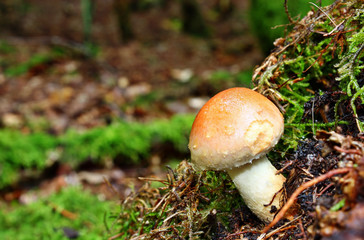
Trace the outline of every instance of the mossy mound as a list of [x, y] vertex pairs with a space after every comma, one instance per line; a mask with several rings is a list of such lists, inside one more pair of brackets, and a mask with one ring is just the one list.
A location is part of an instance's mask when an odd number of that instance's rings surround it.
[[190, 115], [176, 115], [169, 119], [161, 119], [144, 123], [121, 121], [116, 121], [110, 125], [96, 128], [81, 132], [70, 130], [61, 136], [56, 136], [45, 133], [39, 133], [25, 134], [15, 130], [5, 129], [0, 131], [0, 190], [10, 186], [15, 185], [21, 180], [29, 178], [35, 178], [41, 174], [45, 169], [49, 168], [57, 162], [67, 163], [76, 168], [88, 159], [102, 166], [108, 160], [113, 159], [115, 164], [124, 165], [133, 165], [145, 163], [149, 157], [153, 154], [153, 148], [161, 148], [166, 145], [171, 145], [174, 151], [183, 154], [187, 154], [187, 140], [194, 116]]
[[[293, 239], [322, 239], [330, 235], [344, 236], [342, 230], [352, 228], [351, 222], [362, 219], [354, 214], [354, 209], [361, 206], [364, 196], [362, 189], [364, 174], [363, 150], [364, 108], [364, 79], [363, 60], [364, 36], [363, 27], [364, 19], [363, 2], [358, 0], [348, 1], [340, 0], [327, 7], [321, 8], [315, 5], [305, 18], [296, 22], [292, 21], [293, 30], [285, 37], [275, 40], [276, 48], [255, 71], [253, 78], [255, 89], [269, 98], [278, 106], [285, 116], [285, 133], [282, 140], [270, 155], [272, 160], [285, 159], [285, 161], [275, 163], [289, 179], [284, 187], [287, 199], [296, 191], [299, 185], [312, 181], [318, 182], [302, 190], [296, 200], [298, 206], [295, 215], [289, 220], [280, 221], [277, 225], [270, 225], [270, 232], [263, 232], [264, 224], [254, 217], [244, 206], [236, 190], [227, 176], [220, 172], [208, 172], [196, 173], [185, 160], [175, 171], [168, 173], [167, 180], [158, 180], [166, 185], [160, 188], [151, 188], [147, 185], [123, 201], [120, 212], [116, 214], [112, 238], [134, 239]], [[339, 214], [344, 214], [341, 222], [337, 221]], [[336, 175], [341, 177], [329, 178]], [[360, 229], [353, 234], [360, 233]]]
[[336, 1], [333, 5], [323, 8], [315, 7], [317, 11], [310, 11], [307, 16], [298, 22], [291, 22], [296, 26], [285, 38], [280, 38], [275, 41], [276, 48], [273, 52], [255, 72], [253, 78], [257, 90], [267, 96], [280, 107], [285, 116], [285, 132], [284, 141], [285, 151], [295, 149], [300, 138], [314, 134], [317, 129], [335, 130], [347, 134], [355, 135], [363, 131], [364, 113], [363, 103], [364, 99], [363, 48], [364, 37], [363, 26], [364, 22], [363, 3], [359, 1]]

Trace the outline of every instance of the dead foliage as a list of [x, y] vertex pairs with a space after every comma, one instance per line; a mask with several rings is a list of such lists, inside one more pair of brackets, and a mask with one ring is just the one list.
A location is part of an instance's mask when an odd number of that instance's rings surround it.
[[[289, 177], [284, 188], [288, 199], [271, 224], [265, 226], [239, 201], [232, 204], [228, 202], [240, 197], [223, 172], [213, 175], [209, 172], [196, 173], [187, 161], [183, 161], [175, 171], [170, 170], [166, 179], [154, 179], [144, 178], [147, 182], [143, 187], [122, 202], [122, 210], [115, 220], [115, 224], [129, 222], [128, 228], [129, 233], [122, 232], [118, 234], [114, 234], [110, 239], [128, 235], [131, 239], [293, 239], [317, 239], [333, 237], [346, 236], [350, 239], [357, 239], [363, 231], [363, 226], [357, 223], [363, 219], [364, 190], [364, 137], [355, 138], [332, 132], [319, 131], [315, 139], [302, 142], [297, 150], [285, 164], [289, 165], [283, 170]], [[154, 188], [150, 187], [150, 181], [157, 181], [163, 183], [166, 187]], [[135, 223], [131, 219], [131, 214], [135, 214]], [[288, 217], [284, 214], [293, 209]], [[222, 208], [221, 203], [226, 207]]]
[[[195, 172], [189, 162], [183, 161], [174, 172], [171, 168], [167, 175], [166, 179], [140, 178], [148, 182], [143, 187], [123, 201], [120, 214], [115, 220], [115, 224], [129, 222], [128, 229], [129, 233], [122, 232], [111, 237], [111, 239], [123, 236], [130, 236], [130, 239], [196, 239], [207, 238], [218, 239], [231, 238], [237, 234], [230, 235], [230, 229], [237, 231], [244, 231], [240, 227], [244, 221], [245, 223], [254, 222], [259, 224], [259, 220], [241, 203], [237, 204], [240, 200], [239, 195], [232, 185], [230, 181], [223, 172], [215, 174], [211, 172]], [[154, 188], [150, 187], [150, 182], [154, 181], [163, 183], [166, 187]], [[256, 237], [259, 229], [252, 231], [249, 227], [249, 234]], [[134, 223], [131, 219], [131, 215], [137, 213]], [[226, 211], [231, 209], [233, 204], [236, 204], [232, 213]], [[229, 226], [225, 225], [228, 221]]]

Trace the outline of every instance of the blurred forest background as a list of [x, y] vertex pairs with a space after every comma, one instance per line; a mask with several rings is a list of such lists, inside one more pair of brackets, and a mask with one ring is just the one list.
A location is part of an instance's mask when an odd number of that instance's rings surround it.
[[[187, 144], [189, 132], [194, 116], [207, 99], [219, 91], [234, 86], [252, 87], [251, 80], [253, 69], [271, 52], [274, 40], [289, 30], [287, 11], [292, 18], [305, 15], [312, 5], [305, 0], [288, 1], [288, 10], [284, 6], [285, 1], [253, 0], [213, 0], [209, 1], [195, 0], [82, 0], [78, 1], [2, 0], [0, 6], [0, 206], [0, 239], [66, 239], [74, 237], [81, 239], [103, 239], [111, 222], [107, 216], [118, 202], [144, 183], [136, 178], [142, 176], [155, 176], [164, 177], [167, 165], [173, 167], [188, 156]], [[333, 1], [316, 1], [317, 5], [327, 5]]]

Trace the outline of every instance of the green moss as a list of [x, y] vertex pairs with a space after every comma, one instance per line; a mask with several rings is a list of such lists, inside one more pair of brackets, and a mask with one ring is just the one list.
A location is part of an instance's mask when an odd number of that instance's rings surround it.
[[[22, 62], [18, 62], [18, 60], [14, 60], [10, 54], [7, 54], [9, 57], [0, 61], [0, 63], [3, 68], [4, 75], [7, 77], [15, 77], [26, 73], [33, 68], [38, 66], [44, 64], [50, 63], [55, 60], [65, 56], [66, 52], [60, 50], [56, 48], [52, 48], [50, 52], [44, 53], [37, 53], [33, 54], [30, 58]], [[15, 49], [15, 47], [11, 45], [5, 45], [5, 47], [0, 42], [0, 53], [7, 53], [5, 50], [6, 48], [9, 53]]]
[[[78, 187], [69, 187], [61, 191], [46, 198], [41, 199], [28, 205], [21, 205], [15, 204], [5, 210], [5, 207], [0, 213], [0, 239], [7, 240], [11, 240], [15, 239], [19, 240], [44, 239], [63, 240], [70, 239], [63, 233], [63, 228], [71, 228], [79, 233], [78, 239], [104, 239], [105, 232], [104, 219], [105, 212], [112, 210], [110, 202], [101, 201], [95, 196], [88, 192]], [[75, 214], [76, 218], [72, 219], [66, 217], [61, 214], [62, 209]]]
[[40, 54], [36, 54], [33, 56], [27, 61], [23, 63], [17, 64], [19, 65], [11, 66], [9, 67], [4, 70], [4, 74], [8, 77], [11, 77], [18, 76], [25, 73], [31, 68], [40, 64], [48, 62], [51, 58], [48, 56]]
[[1, 188], [17, 180], [20, 170], [25, 168], [30, 169], [34, 168], [41, 169], [45, 167], [49, 151], [53, 149], [56, 145], [56, 139], [48, 135], [39, 133], [28, 135], [23, 134], [14, 130], [2, 130], [0, 133], [0, 188]]
[[73, 162], [82, 161], [89, 158], [99, 161], [108, 158], [113, 158], [121, 156], [125, 158], [125, 161], [130, 161], [136, 163], [147, 157], [150, 153], [152, 147], [159, 144], [170, 143], [180, 152], [187, 152], [187, 139], [194, 117], [191, 115], [175, 116], [170, 120], [158, 120], [145, 124], [130, 122], [117, 122], [105, 127], [95, 128], [83, 133], [78, 133], [74, 131], [70, 131], [60, 138], [60, 143], [64, 150], [63, 160]]
[[[49, 164], [56, 160], [65, 161], [77, 166], [87, 159], [91, 159], [96, 162], [102, 162], [103, 160], [119, 158], [123, 159], [123, 164], [135, 164], [147, 159], [150, 156], [152, 147], [169, 143], [173, 145], [176, 151], [180, 153], [187, 153], [188, 135], [193, 122], [194, 116], [190, 115], [179, 115], [167, 120], [157, 120], [147, 123], [125, 122], [116, 122], [108, 126], [91, 129], [81, 133], [71, 130], [65, 134], [60, 136], [54, 136], [43, 133], [23, 134], [17, 131], [4, 129], [0, 131], [0, 189], [17, 181], [22, 173], [27, 170], [33, 170], [39, 173]], [[55, 159], [49, 155], [57, 155]]]
[[[332, 6], [319, 9], [315, 7], [313, 13], [302, 20], [295, 26], [293, 30], [257, 70], [254, 75], [254, 82], [259, 90], [273, 99], [284, 109], [286, 126], [285, 132], [281, 146], [282, 155], [297, 146], [298, 141], [308, 135], [315, 134], [316, 129], [333, 130], [338, 126], [350, 125], [353, 133], [363, 131], [363, 124], [359, 119], [356, 109], [358, 107], [357, 98], [364, 99], [364, 87], [359, 82], [360, 75], [363, 71], [363, 16], [363, 4], [359, 1], [348, 1], [344, 2], [340, 1]], [[332, 101], [332, 105], [326, 104], [330, 111], [335, 113], [335, 119], [323, 119], [317, 116], [329, 113], [317, 101], [327, 92], [331, 93], [340, 92], [341, 97]], [[349, 100], [352, 109], [344, 115], [338, 111], [339, 106], [347, 105]], [[353, 113], [355, 119], [347, 117]], [[310, 101], [311, 109], [307, 105]], [[347, 15], [341, 13], [347, 11]], [[312, 115], [309, 119], [306, 115]]]
[[0, 40], [0, 54], [7, 54], [16, 52], [16, 48], [5, 41], [4, 40]]

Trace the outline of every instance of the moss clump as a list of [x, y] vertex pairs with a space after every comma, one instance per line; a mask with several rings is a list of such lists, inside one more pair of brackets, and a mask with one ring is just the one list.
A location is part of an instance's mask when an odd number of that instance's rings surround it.
[[293, 30], [284, 38], [277, 39], [275, 50], [254, 73], [253, 80], [258, 90], [273, 100], [285, 114], [286, 127], [283, 141], [285, 148], [283, 155], [287, 150], [296, 148], [299, 139], [314, 133], [317, 129], [346, 130], [355, 135], [363, 130], [363, 120], [361, 116], [364, 110], [362, 105], [364, 88], [363, 71], [363, 1], [337, 1], [332, 5], [322, 8], [315, 5], [315, 10], [310, 12], [301, 21], [297, 22]]
[[37, 133], [30, 135], [25, 135], [19, 132], [12, 130], [2, 130], [0, 133], [0, 189], [12, 183], [17, 180], [22, 169], [43, 169], [47, 164], [48, 155], [52, 149], [56, 148], [57, 141], [54, 137], [44, 134]]
[[20, 240], [42, 239], [65, 240], [71, 238], [71, 234], [75, 237], [77, 233], [79, 239], [104, 239], [105, 229], [103, 219], [106, 211], [112, 209], [110, 202], [101, 201], [97, 197], [86, 191], [78, 187], [70, 187], [61, 190], [61, 191], [50, 196], [42, 198], [35, 202], [25, 205], [12, 205], [9, 207], [1, 206], [2, 210], [0, 213], [0, 239], [7, 240], [15, 239]]
[[173, 145], [174, 149], [180, 153], [187, 153], [187, 140], [194, 116], [188, 115], [179, 115], [167, 120], [157, 120], [147, 123], [115, 122], [108, 126], [93, 129], [80, 133], [70, 130], [66, 134], [59, 136], [54, 136], [43, 133], [23, 134], [17, 131], [4, 129], [0, 131], [0, 189], [16, 182], [25, 172], [40, 173], [43, 169], [57, 161], [62, 161], [71, 163], [76, 167], [86, 160], [90, 159], [95, 162], [102, 163], [105, 159], [121, 158], [121, 164], [135, 164], [146, 160], [150, 155], [154, 146], [162, 146], [168, 143]]
[[83, 133], [78, 133], [74, 131], [70, 131], [60, 138], [60, 144], [64, 149], [63, 160], [68, 161], [82, 161], [88, 158], [98, 161], [108, 158], [112, 159], [118, 157], [122, 158], [130, 163], [137, 163], [148, 157], [153, 147], [159, 144], [172, 143], [176, 150], [183, 152], [187, 152], [187, 139], [194, 117], [189, 115], [179, 116], [178, 115], [168, 120], [158, 120], [144, 124], [132, 122], [117, 122], [105, 127], [95, 128]]

